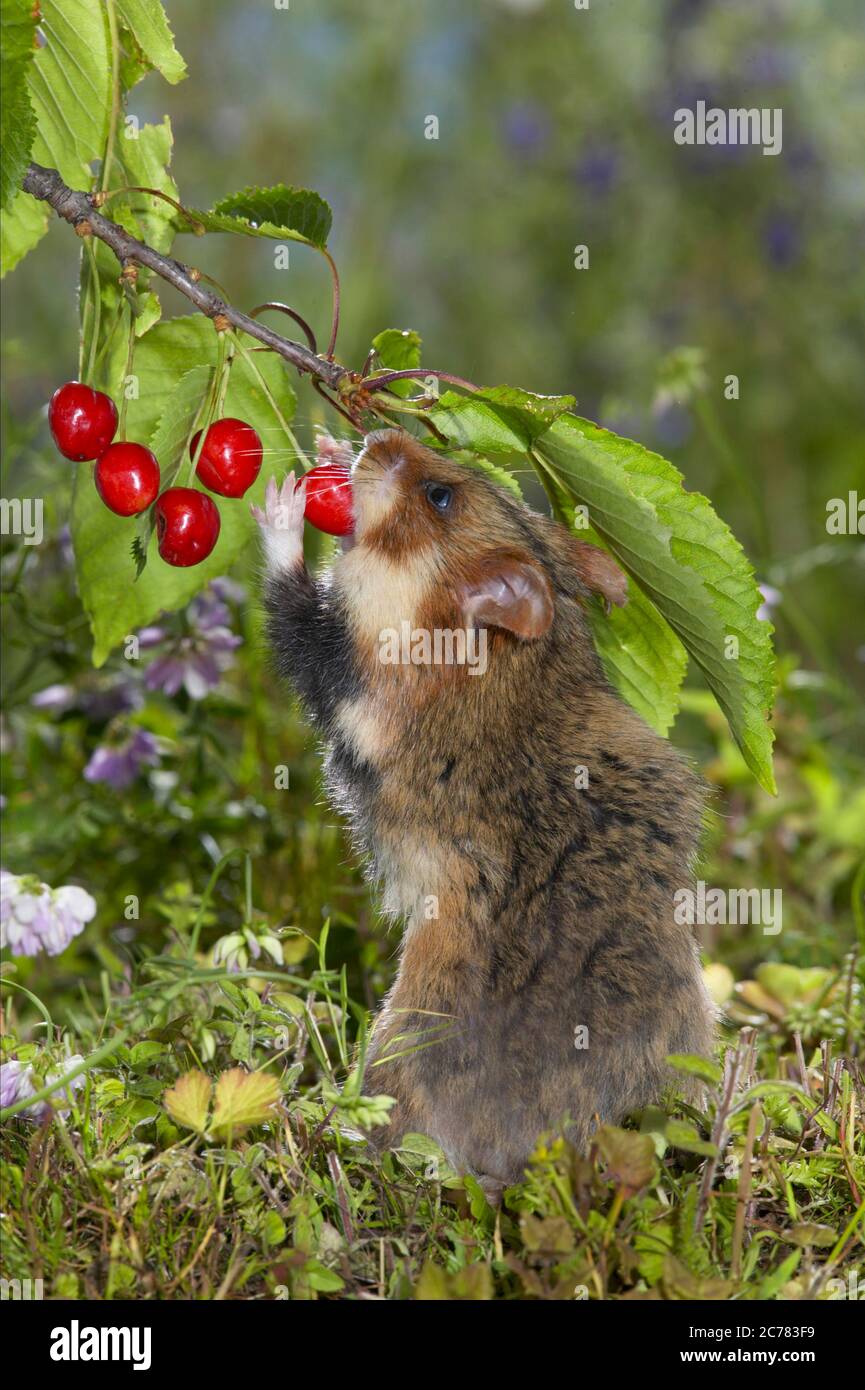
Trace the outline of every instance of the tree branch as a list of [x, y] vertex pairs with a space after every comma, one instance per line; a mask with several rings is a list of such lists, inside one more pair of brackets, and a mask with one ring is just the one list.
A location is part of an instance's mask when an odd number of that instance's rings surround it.
[[352, 374], [341, 364], [325, 359], [300, 344], [283, 337], [255, 319], [235, 309], [212, 291], [201, 285], [190, 268], [176, 259], [164, 256], [130, 235], [125, 229], [103, 216], [96, 208], [90, 193], [70, 189], [55, 170], [31, 163], [23, 179], [23, 189], [32, 196], [49, 204], [59, 216], [77, 228], [86, 222], [92, 234], [111, 249], [122, 266], [131, 261], [144, 266], [169, 283], [211, 320], [221, 315], [233, 326], [271, 348], [297, 369], [324, 383], [339, 394], [340, 383]]

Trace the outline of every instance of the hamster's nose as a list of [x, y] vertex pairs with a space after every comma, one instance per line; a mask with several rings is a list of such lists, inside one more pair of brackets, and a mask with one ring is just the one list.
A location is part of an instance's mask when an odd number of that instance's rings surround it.
[[364, 453], [389, 470], [394, 470], [405, 461], [405, 442], [408, 437], [403, 430], [396, 428], [383, 428], [367, 434], [364, 439]]

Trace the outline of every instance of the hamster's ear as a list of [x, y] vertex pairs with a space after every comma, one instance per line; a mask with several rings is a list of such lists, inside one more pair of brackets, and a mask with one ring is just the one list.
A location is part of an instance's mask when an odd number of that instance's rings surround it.
[[588, 542], [571, 539], [571, 551], [574, 564], [580, 579], [591, 591], [600, 595], [608, 612], [611, 605], [622, 606], [627, 602], [627, 580], [625, 574], [607, 552]]
[[544, 636], [552, 624], [554, 613], [551, 587], [542, 569], [529, 562], [502, 554], [493, 554], [485, 559], [480, 567], [461, 587], [459, 595], [467, 626], [494, 626], [506, 629], [524, 641]]

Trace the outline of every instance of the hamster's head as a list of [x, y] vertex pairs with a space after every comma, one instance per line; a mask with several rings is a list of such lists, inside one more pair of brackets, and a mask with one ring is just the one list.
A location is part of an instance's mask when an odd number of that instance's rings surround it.
[[385, 429], [368, 435], [352, 469], [355, 528], [351, 546], [335, 565], [334, 576], [358, 633], [375, 642], [381, 631], [407, 623], [418, 629], [488, 628], [504, 637], [505, 646], [542, 641], [552, 630], [559, 604], [569, 600], [586, 601], [594, 591], [615, 604], [625, 602], [625, 577], [606, 553], [577, 539], [562, 526], [536, 513], [474, 466], [461, 464], [423, 445], [403, 430]]

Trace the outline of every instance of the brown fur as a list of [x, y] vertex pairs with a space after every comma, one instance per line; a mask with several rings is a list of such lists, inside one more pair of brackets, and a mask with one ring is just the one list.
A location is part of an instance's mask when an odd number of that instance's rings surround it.
[[[611, 690], [588, 632], [586, 606], [595, 600], [624, 601], [624, 578], [610, 557], [524, 506], [477, 471], [443, 458], [397, 430], [371, 436], [355, 470], [356, 544], [322, 583], [301, 572], [269, 580], [270, 635], [285, 672], [297, 684], [328, 738], [328, 783], [384, 886], [385, 908], [406, 923], [398, 976], [375, 1023], [366, 1087], [397, 1097], [387, 1140], [418, 1130], [438, 1140], [454, 1164], [494, 1186], [520, 1177], [539, 1133], [565, 1125], [574, 1143], [584, 1146], [597, 1119], [613, 1121], [656, 1098], [671, 1075], [664, 1059], [671, 1052], [707, 1052], [712, 1043], [712, 1018], [690, 932], [673, 921], [673, 893], [688, 884], [703, 811], [700, 785], [681, 757]], [[515, 604], [513, 627], [489, 628], [487, 672], [472, 676], [465, 666], [383, 666], [377, 657], [381, 626], [462, 627], [469, 595], [497, 570], [523, 577], [531, 570], [532, 613]], [[424, 493], [430, 480], [455, 488], [449, 514], [438, 515]], [[575, 788], [575, 768], [588, 768], [589, 787]], [[588, 1027], [588, 1048], [575, 1048], [574, 1031]]]

